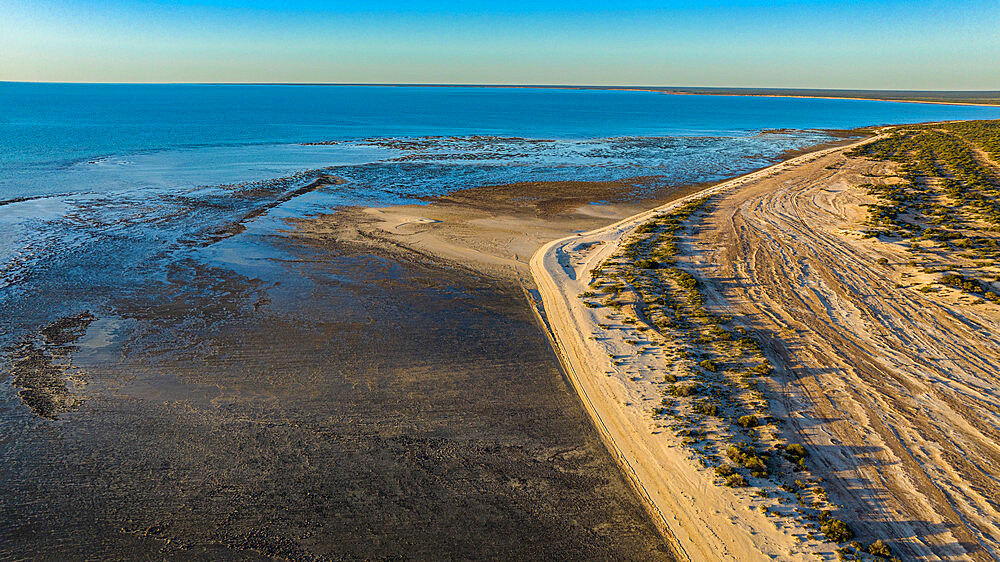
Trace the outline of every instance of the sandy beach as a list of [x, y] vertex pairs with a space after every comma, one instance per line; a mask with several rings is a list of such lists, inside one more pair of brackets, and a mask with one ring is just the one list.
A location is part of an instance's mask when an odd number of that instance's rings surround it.
[[1000, 512], [995, 500], [1000, 469], [996, 450], [999, 308], [956, 291], [923, 292], [917, 289], [935, 278], [912, 264], [903, 244], [863, 238], [860, 233], [870, 197], [856, 186], [874, 181], [897, 182], [892, 164], [832, 154], [803, 166], [801, 172], [782, 181], [762, 182], [721, 198], [715, 211], [687, 248], [691, 265], [709, 280], [706, 290], [715, 305], [751, 319], [756, 328], [775, 335], [772, 353], [778, 368], [775, 392], [790, 421], [787, 430], [823, 453], [817, 458], [838, 500], [872, 540], [876, 537], [892, 538], [902, 559], [939, 560], [997, 560]]
[[[863, 544], [884, 538], [903, 560], [997, 560], [1000, 512], [991, 499], [998, 472], [995, 449], [998, 306], [977, 304], [960, 294], [929, 297], [912, 289], [927, 277], [909, 268], [899, 246], [860, 237], [868, 196], [857, 186], [893, 172], [883, 163], [845, 157], [839, 148], [805, 155], [687, 198], [713, 195], [713, 209], [681, 243], [678, 263], [698, 276], [712, 310], [746, 320], [748, 328], [766, 336], [767, 353], [778, 368], [769, 392], [788, 421], [783, 434], [815, 451], [810, 466], [823, 481], [843, 518], [853, 524]], [[651, 344], [637, 355], [633, 343], [648, 339], [618, 313], [586, 306], [578, 296], [589, 288], [592, 274], [639, 225], [684, 203], [680, 200], [606, 227], [547, 243], [532, 259], [531, 268], [541, 294], [545, 318], [563, 362], [597, 427], [682, 557], [693, 560], [836, 559], [835, 547], [790, 521], [776, 521], [760, 514], [774, 502], [713, 484], [713, 473], [700, 465], [672, 432], [663, 430], [648, 414], [658, 402], [663, 382], [655, 373], [667, 372], [661, 349]]]
[[[195, 187], [186, 191], [133, 189], [26, 200], [2, 206], [8, 216], [52, 210], [45, 220], [20, 222], [25, 239], [4, 279], [5, 385], [0, 400], [6, 430], [0, 448], [0, 557], [245, 559], [404, 558], [511, 558], [671, 559], [670, 549], [589, 418], [531, 310], [539, 301], [527, 263], [538, 247], [553, 239], [603, 226], [705, 187], [685, 183], [749, 169], [831, 136], [822, 131], [726, 137], [628, 137], [567, 143], [478, 136], [382, 142], [406, 151], [386, 162], [299, 171], [287, 177]], [[573, 153], [569, 167], [534, 161], [538, 148], [556, 144]], [[139, 179], [142, 165], [86, 161], [81, 166], [125, 171]], [[497, 161], [465, 165], [468, 148]]]
[[208, 2], [22, 0], [0, 9], [0, 561], [133, 560], [253, 562], [407, 561], [740, 562], [1000, 562], [1000, 72], [998, 1], [932, 2], [506, 2]]
[[792, 528], [778, 528], [738, 492], [713, 485], [711, 472], [699, 466], [680, 446], [680, 439], [658, 430], [648, 415], [658, 394], [655, 380], [635, 380], [634, 375], [644, 370], [664, 370], [661, 356], [644, 354], [624, 365], [616, 365], [615, 357], [634, 357], [634, 348], [625, 341], [639, 333], [618, 321], [609, 332], [599, 327], [610, 319], [603, 312], [584, 306], [579, 297], [591, 284], [590, 271], [605, 261], [631, 231], [654, 216], [675, 208], [694, 198], [727, 192], [781, 173], [793, 173], [802, 164], [830, 152], [844, 150], [837, 148], [796, 157], [780, 164], [713, 187], [596, 230], [549, 242], [532, 257], [531, 270], [541, 295], [545, 320], [563, 363], [592, 418], [633, 483], [651, 507], [677, 551], [688, 560], [711, 560], [814, 559], [813, 551], [832, 555], [832, 548], [817, 541], [802, 540], [806, 532]]

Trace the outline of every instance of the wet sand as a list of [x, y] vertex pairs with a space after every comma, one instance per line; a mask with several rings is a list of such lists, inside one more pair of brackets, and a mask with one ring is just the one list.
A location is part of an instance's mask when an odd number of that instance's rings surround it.
[[[7, 350], [4, 368], [14, 381], [0, 397], [4, 433], [0, 441], [0, 558], [211, 559], [588, 559], [669, 559], [667, 547], [590, 424], [536, 322], [513, 269], [481, 267], [373, 232], [379, 213], [414, 214], [414, 207], [379, 210], [357, 209], [287, 224], [284, 232], [229, 231], [241, 268], [205, 256], [203, 245], [169, 260], [160, 274], [127, 284], [100, 275], [54, 276], [38, 299], [45, 312], [58, 311], [62, 320], [31, 326], [39, 318], [26, 313], [17, 319], [26, 334]], [[537, 227], [537, 238], [560, 235], [632, 212], [629, 202], [635, 184], [549, 185], [551, 197], [536, 199], [542, 184], [485, 188], [496, 196], [479, 198], [460, 193], [419, 208], [422, 214], [462, 215], [469, 223], [452, 222], [458, 241], [482, 219], [506, 226], [508, 215]], [[480, 237], [478, 249], [506, 246], [491, 236]], [[608, 206], [589, 206], [591, 200], [618, 201]], [[576, 187], [575, 196], [557, 195]]]

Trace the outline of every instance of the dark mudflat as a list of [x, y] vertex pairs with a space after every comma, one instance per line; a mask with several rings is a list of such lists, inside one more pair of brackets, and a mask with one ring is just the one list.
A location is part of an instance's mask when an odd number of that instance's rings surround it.
[[7, 356], [8, 383], [0, 395], [0, 558], [219, 559], [666, 559], [665, 544], [601, 443], [560, 370], [518, 286], [407, 252], [250, 231], [221, 244], [248, 260], [238, 268], [200, 250], [140, 260], [125, 281], [115, 273], [128, 252], [138, 241], [119, 236], [100, 253], [71, 256], [86, 275], [56, 269], [26, 282], [39, 289], [34, 306], [7, 320], [8, 350], [29, 344], [43, 374], [40, 385], [55, 389], [49, 410], [32, 409], [10, 378], [12, 355]]

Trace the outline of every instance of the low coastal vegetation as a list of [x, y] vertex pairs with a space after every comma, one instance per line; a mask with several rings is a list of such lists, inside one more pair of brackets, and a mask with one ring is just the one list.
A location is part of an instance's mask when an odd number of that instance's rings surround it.
[[[627, 339], [638, 355], [662, 348], [666, 369], [653, 375], [662, 398], [651, 411], [654, 425], [671, 429], [695, 460], [714, 474], [715, 485], [745, 490], [747, 499], [779, 526], [792, 522], [805, 531], [802, 537], [839, 543], [838, 558], [861, 560], [891, 555], [890, 547], [880, 540], [868, 547], [851, 541], [855, 535], [849, 524], [835, 516], [840, 509], [830, 501], [822, 480], [809, 472], [809, 449], [801, 443], [789, 443], [780, 429], [784, 422], [772, 408], [766, 394], [773, 368], [759, 339], [737, 318], [715, 314], [708, 309], [701, 281], [677, 264], [679, 237], [713, 207], [708, 197], [693, 201], [661, 214], [637, 228], [608, 260], [592, 271], [589, 290], [579, 295], [587, 306], [608, 308], [608, 322], [599, 324], [602, 330], [614, 330], [619, 322], [643, 333], [643, 339]], [[623, 358], [612, 357], [614, 366], [623, 365]]]
[[[628, 329], [630, 337], [623, 342], [635, 347], [635, 357], [659, 349], [664, 359], [662, 370], [647, 366], [629, 380], [653, 381], [660, 394], [652, 408], [653, 434], [668, 427], [688, 453], [710, 473], [716, 485], [732, 488], [779, 527], [792, 523], [807, 538], [836, 542], [839, 560], [895, 559], [889, 538], [867, 537], [873, 542], [861, 542], [840, 507], [832, 503], [822, 479], [811, 473], [809, 445], [788, 441], [781, 409], [772, 409], [768, 397], [775, 384], [767, 349], [749, 328], [750, 322], [713, 312], [713, 295], [678, 255], [681, 242], [713, 208], [712, 197], [704, 197], [659, 214], [635, 229], [609, 259], [591, 271], [590, 287], [580, 296], [591, 308], [606, 309], [606, 321], [598, 325], [603, 330]], [[894, 245], [910, 255], [903, 260], [881, 257], [876, 264], [901, 277], [897, 287], [912, 287], [929, 295], [958, 294], [961, 301], [981, 305], [989, 301], [1000, 304], [1000, 120], [903, 126], [847, 153], [848, 157], [869, 159], [871, 172], [862, 174], [872, 182], [861, 186], [876, 200], [868, 208], [861, 236]], [[630, 366], [628, 355], [619, 353], [611, 359], [616, 368]]]
[[859, 147], [847, 155], [895, 164], [895, 175], [883, 178], [883, 183], [862, 185], [877, 201], [869, 206], [864, 235], [887, 242], [901, 244], [912, 255], [908, 265], [919, 275], [929, 275], [929, 283], [918, 289], [926, 293], [939, 292], [941, 287], [950, 287], [964, 293], [976, 303], [988, 301], [1000, 303], [1000, 269], [997, 262], [1000, 253], [1000, 121], [971, 121], [965, 122], [898, 127], [883, 138]]

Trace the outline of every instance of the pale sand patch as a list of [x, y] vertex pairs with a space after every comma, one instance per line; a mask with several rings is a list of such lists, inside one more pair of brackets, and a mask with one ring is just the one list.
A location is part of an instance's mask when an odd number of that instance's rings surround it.
[[511, 216], [490, 216], [486, 214], [469, 216], [468, 212], [458, 214], [442, 208], [427, 208], [421, 209], [434, 215], [429, 217], [415, 217], [411, 215], [414, 206], [384, 208], [368, 208], [363, 211], [377, 221], [371, 225], [387, 234], [406, 238], [399, 241], [412, 248], [443, 258], [460, 262], [478, 269], [493, 271], [516, 271], [523, 262], [519, 256], [527, 256], [538, 243], [538, 239], [554, 228], [542, 220]]
[[318, 218], [294, 222], [299, 235], [334, 235], [341, 241], [358, 241], [399, 248], [449, 262], [487, 275], [531, 285], [527, 260], [545, 242], [629, 216], [640, 209], [634, 204], [572, 205], [553, 213], [541, 213], [534, 203], [518, 206], [486, 196], [481, 202], [472, 197], [459, 203], [448, 200], [438, 200], [426, 205], [406, 205], [390, 207], [350, 208]]

